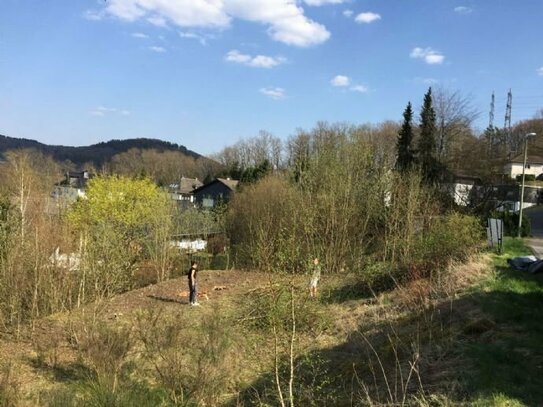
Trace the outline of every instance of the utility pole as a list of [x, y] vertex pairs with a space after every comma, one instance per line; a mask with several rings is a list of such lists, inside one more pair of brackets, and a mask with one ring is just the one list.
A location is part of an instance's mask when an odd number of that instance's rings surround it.
[[522, 222], [524, 197], [525, 181], [525, 173], [527, 158], [527, 148], [528, 138], [536, 136], [536, 133], [529, 133], [525, 135], [524, 154], [523, 166], [522, 177], [521, 188], [520, 203], [517, 238], [521, 238], [521, 230]]

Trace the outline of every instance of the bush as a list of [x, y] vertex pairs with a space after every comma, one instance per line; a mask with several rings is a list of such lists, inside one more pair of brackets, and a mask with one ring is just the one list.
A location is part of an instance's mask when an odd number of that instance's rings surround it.
[[[531, 181], [535, 181], [536, 180], [536, 176], [533, 174], [525, 174], [525, 182]], [[516, 179], [518, 182], [522, 182], [522, 175], [518, 175], [517, 174]]]
[[[508, 211], [500, 212], [495, 211], [491, 213], [490, 218], [503, 219], [504, 235], [509, 236], [516, 237], [518, 234], [518, 226], [519, 214], [517, 213]], [[524, 214], [522, 218], [521, 235], [522, 237], [531, 236], [531, 222], [529, 218]]]

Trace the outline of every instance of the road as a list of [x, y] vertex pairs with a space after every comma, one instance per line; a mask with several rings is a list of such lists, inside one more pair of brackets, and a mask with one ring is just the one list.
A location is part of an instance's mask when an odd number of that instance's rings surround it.
[[536, 206], [534, 207], [528, 208], [523, 211], [530, 220], [531, 222], [531, 229], [532, 237], [527, 239], [526, 240], [526, 244], [531, 248], [535, 255], [539, 258], [543, 258], [543, 206]]

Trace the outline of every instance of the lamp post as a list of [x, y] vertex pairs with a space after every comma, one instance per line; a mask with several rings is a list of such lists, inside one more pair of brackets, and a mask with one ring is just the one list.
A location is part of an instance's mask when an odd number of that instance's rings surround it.
[[517, 237], [520, 238], [521, 236], [521, 231], [523, 211], [523, 203], [525, 184], [525, 173], [527, 157], [527, 146], [528, 138], [536, 136], [536, 133], [529, 133], [525, 135], [524, 152], [523, 168], [522, 175], [520, 202], [519, 216], [518, 225], [518, 230]]

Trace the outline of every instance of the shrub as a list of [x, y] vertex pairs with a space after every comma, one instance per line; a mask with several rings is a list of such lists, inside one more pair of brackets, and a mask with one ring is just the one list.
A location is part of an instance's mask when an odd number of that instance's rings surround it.
[[[504, 235], [516, 237], [518, 234], [518, 226], [519, 214], [514, 212], [507, 211], [501, 212], [496, 211], [491, 213], [490, 218], [503, 219]], [[521, 231], [521, 236], [525, 237], [531, 235], [531, 220], [523, 213]]]
[[[530, 181], [534, 181], [536, 180], [536, 176], [533, 174], [525, 174], [525, 180], [526, 182]], [[522, 175], [518, 175], [517, 174], [516, 179], [518, 182], [522, 182]]]

